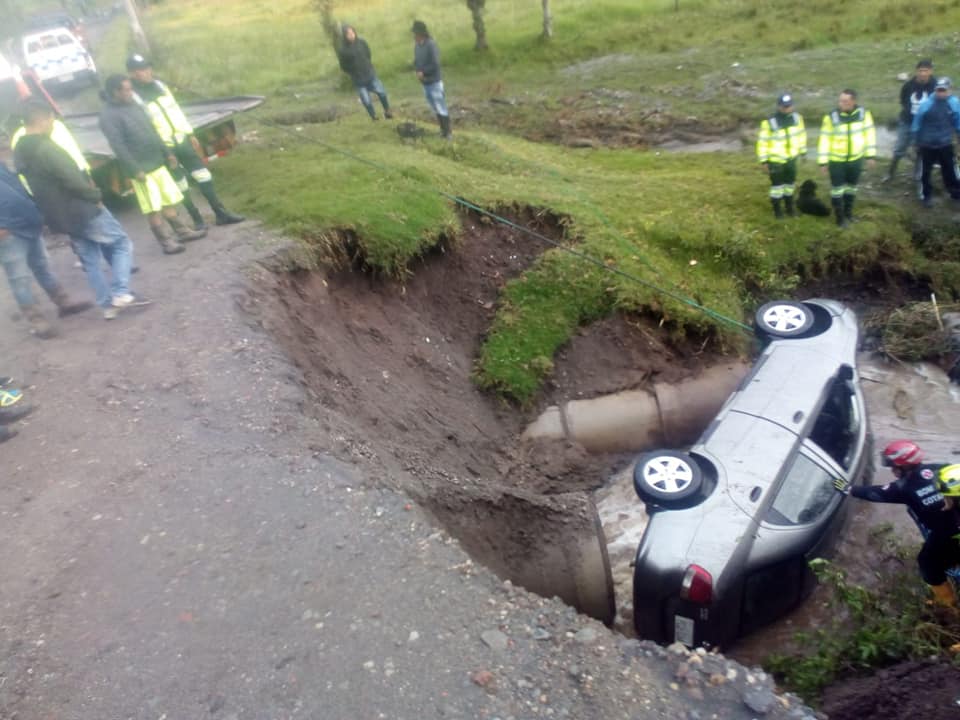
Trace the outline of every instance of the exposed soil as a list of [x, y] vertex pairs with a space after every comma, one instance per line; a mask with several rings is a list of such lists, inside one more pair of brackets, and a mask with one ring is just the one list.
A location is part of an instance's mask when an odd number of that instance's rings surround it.
[[826, 691], [822, 708], [831, 720], [912, 720], [917, 717], [926, 720], [955, 720], [960, 717], [960, 669], [943, 662], [931, 660], [904, 663], [883, 670], [871, 676], [841, 682]]
[[[629, 457], [589, 455], [575, 443], [519, 443], [520, 431], [539, 409], [524, 412], [477, 390], [471, 380], [476, 355], [495, 312], [495, 304], [504, 283], [527, 268], [544, 248], [515, 230], [463, 216], [464, 236], [421, 259], [404, 285], [355, 272], [299, 272], [274, 274], [272, 284], [249, 308], [290, 354], [318, 402], [313, 411], [323, 423], [334, 413], [350, 417], [354, 427], [342, 431], [341, 455], [374, 459], [387, 479], [400, 484], [435, 515], [479, 561], [527, 588], [552, 594], [551, 573], [565, 573], [563, 552], [578, 536], [595, 537], [594, 516], [587, 492], [600, 486]], [[554, 380], [544, 393], [541, 406], [573, 397], [587, 397], [645, 385], [655, 377], [678, 382], [710, 361], [710, 354], [692, 341], [678, 349], [658, 337], [653, 324], [639, 317], [618, 316], [584, 329], [558, 356]], [[563, 236], [559, 218], [529, 211], [514, 220], [558, 239]], [[557, 568], [542, 567], [544, 557], [556, 557]]]
[[[477, 561], [533, 591], [556, 594], [559, 578], [568, 572], [571, 541], [594, 533], [594, 511], [588, 494], [631, 460], [627, 455], [592, 456], [574, 443], [519, 443], [521, 429], [546, 405], [646, 386], [653, 381], [681, 382], [717, 359], [712, 350], [693, 340], [678, 348], [665, 339], [654, 323], [642, 317], [618, 315], [583, 329], [557, 355], [554, 373], [536, 406], [525, 412], [477, 390], [471, 379], [476, 357], [504, 283], [523, 272], [544, 249], [511, 229], [463, 216], [464, 235], [420, 260], [405, 284], [356, 272], [275, 272], [246, 300], [247, 309], [279, 342], [300, 369], [316, 405], [307, 410], [319, 420], [323, 431], [339, 438], [338, 455], [378, 467], [386, 482], [399, 486], [429, 510]], [[913, 674], [895, 682], [893, 676], [842, 684], [828, 699], [832, 717], [852, 717], [845, 708], [861, 717], [900, 717], [864, 710], [872, 700], [854, 697], [865, 681], [886, 688], [889, 706], [897, 687], [911, 687]], [[832, 286], [845, 299], [872, 299], [886, 278]], [[563, 237], [558, 219], [536, 212], [512, 218], [557, 239]], [[936, 672], [954, 672], [945, 666], [934, 666]]]

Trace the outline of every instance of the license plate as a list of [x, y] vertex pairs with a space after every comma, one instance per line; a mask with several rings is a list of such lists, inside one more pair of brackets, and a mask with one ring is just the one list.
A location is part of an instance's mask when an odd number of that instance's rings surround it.
[[59, 76], [58, 80], [62, 83], [73, 81], [75, 77], [74, 73], [70, 73]]
[[674, 640], [681, 643], [689, 647], [693, 647], [694, 643], [694, 632], [695, 624], [694, 620], [680, 615], [675, 615]]

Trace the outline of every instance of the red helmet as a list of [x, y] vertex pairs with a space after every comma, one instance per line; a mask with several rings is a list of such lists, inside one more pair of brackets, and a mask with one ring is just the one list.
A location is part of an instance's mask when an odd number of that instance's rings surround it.
[[922, 462], [923, 454], [921, 450], [917, 444], [908, 440], [898, 440], [890, 443], [885, 447], [882, 453], [882, 462], [885, 467], [910, 467], [918, 465]]

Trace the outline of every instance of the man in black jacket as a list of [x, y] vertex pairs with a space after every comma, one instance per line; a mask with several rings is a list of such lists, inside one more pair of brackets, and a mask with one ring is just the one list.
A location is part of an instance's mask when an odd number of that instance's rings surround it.
[[[34, 199], [46, 223], [53, 232], [68, 234], [83, 265], [88, 282], [94, 292], [97, 304], [103, 308], [105, 319], [114, 319], [122, 308], [145, 303], [132, 295], [129, 288], [132, 248], [132, 243], [120, 224], [102, 204], [100, 191], [85, 177], [69, 154], [51, 140], [54, 118], [51, 108], [44, 103], [29, 100], [23, 110], [26, 133], [17, 144], [14, 155], [17, 171], [25, 177], [33, 192]], [[111, 285], [107, 285], [101, 271], [101, 258], [106, 258], [111, 268]]]
[[[122, 170], [130, 177], [141, 211], [146, 217], [153, 233], [166, 254], [180, 253], [185, 249], [181, 242], [199, 239], [207, 235], [205, 230], [192, 230], [178, 217], [177, 208], [184, 198], [168, 169], [177, 167], [178, 163], [176, 157], [159, 136], [145, 110], [135, 102], [130, 79], [122, 75], [112, 75], [105, 82], [105, 106], [100, 115], [100, 127], [116, 156]], [[164, 226], [164, 219], [173, 229], [177, 237], [171, 237]]]
[[340, 68], [349, 75], [358, 93], [360, 100], [373, 121], [378, 119], [370, 94], [374, 93], [379, 97], [385, 117], [390, 120], [393, 116], [390, 110], [386, 91], [382, 83], [378, 78], [372, 64], [371, 53], [368, 43], [362, 38], [357, 35], [355, 29], [349, 25], [344, 25], [342, 30], [343, 42], [337, 52]]
[[934, 95], [936, 81], [933, 77], [933, 68], [932, 61], [928, 59], [918, 61], [914, 76], [905, 82], [901, 88], [900, 97], [901, 110], [898, 121], [897, 137], [890, 166], [884, 182], [888, 182], [893, 179], [899, 162], [905, 156], [910, 145], [911, 135], [911, 126], [918, 107], [924, 100]]
[[431, 108], [436, 115], [441, 129], [442, 136], [446, 139], [452, 139], [451, 124], [445, 98], [445, 90], [442, 78], [439, 49], [435, 41], [429, 34], [426, 24], [418, 20], [413, 23], [412, 30], [415, 39], [414, 58], [414, 68], [418, 79], [423, 86], [426, 99]]

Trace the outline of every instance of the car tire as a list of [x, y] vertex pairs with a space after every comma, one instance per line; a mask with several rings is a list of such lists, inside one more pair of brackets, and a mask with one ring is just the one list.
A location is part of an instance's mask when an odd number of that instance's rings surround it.
[[755, 317], [755, 327], [758, 334], [762, 337], [793, 338], [801, 336], [813, 326], [815, 319], [813, 311], [802, 303], [781, 300], [766, 303], [757, 310]]
[[666, 507], [683, 503], [698, 494], [703, 484], [703, 473], [695, 459], [687, 453], [665, 450], [658, 450], [642, 454], [637, 460], [633, 474], [635, 492], [642, 501]]

